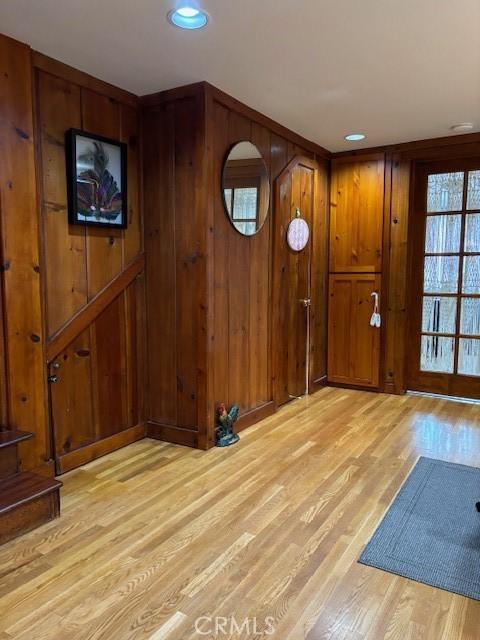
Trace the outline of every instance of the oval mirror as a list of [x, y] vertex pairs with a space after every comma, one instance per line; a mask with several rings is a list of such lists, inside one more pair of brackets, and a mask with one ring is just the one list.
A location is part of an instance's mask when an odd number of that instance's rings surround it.
[[267, 167], [257, 147], [249, 141], [242, 141], [232, 147], [223, 166], [222, 185], [225, 210], [234, 228], [242, 234], [248, 236], [256, 234], [262, 227], [268, 214], [270, 195], [270, 182]]

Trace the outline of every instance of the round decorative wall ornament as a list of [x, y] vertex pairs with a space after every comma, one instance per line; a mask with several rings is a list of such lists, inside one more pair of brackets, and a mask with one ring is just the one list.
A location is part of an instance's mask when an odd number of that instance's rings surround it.
[[300, 210], [297, 208], [297, 213], [295, 218], [291, 220], [288, 227], [287, 234], [287, 242], [289, 247], [294, 251], [300, 251], [304, 249], [308, 242], [310, 233], [308, 223], [301, 216]]

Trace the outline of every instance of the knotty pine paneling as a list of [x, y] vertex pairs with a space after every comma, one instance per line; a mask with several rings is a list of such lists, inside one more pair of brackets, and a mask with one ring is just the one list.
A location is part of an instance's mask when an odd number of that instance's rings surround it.
[[[139, 190], [139, 133], [138, 110], [111, 97], [80, 85], [70, 79], [70, 68], [59, 65], [64, 74], [60, 77], [37, 67], [36, 74], [38, 141], [37, 150], [40, 169], [39, 181], [40, 185], [45, 281], [45, 301], [47, 332], [50, 337], [62, 328], [74, 315], [115, 278], [142, 250], [142, 241]], [[102, 229], [68, 224], [64, 133], [71, 128], [76, 128], [126, 142], [128, 146], [128, 210], [129, 226], [126, 230]]]
[[[57, 339], [64, 334], [72, 338], [72, 319], [77, 323], [80, 312], [92, 310], [80, 333], [51, 363], [50, 373], [58, 374], [59, 382], [51, 385], [49, 394], [54, 446], [52, 451], [57, 463], [57, 471], [62, 472], [136, 437], [132, 430], [142, 421], [143, 407], [143, 328], [144, 298], [142, 273], [132, 282], [98, 315], [98, 295], [119, 279], [139, 255], [143, 249], [140, 191], [139, 110], [132, 96], [43, 56], [35, 53], [35, 74], [38, 182], [41, 202], [42, 270], [44, 274], [44, 310], [48, 337]], [[94, 228], [68, 224], [65, 155], [65, 132], [72, 127], [125, 142], [128, 146], [127, 178], [128, 182], [128, 226], [126, 230]]]
[[384, 199], [385, 165], [384, 154], [375, 154], [371, 156], [344, 158], [334, 161], [332, 168], [331, 190], [330, 237], [330, 273], [358, 272], [373, 273], [382, 271]]
[[45, 465], [49, 458], [49, 441], [47, 425], [46, 386], [46, 370], [44, 362], [45, 334], [42, 313], [39, 250], [39, 228], [37, 210], [36, 177], [34, 158], [34, 142], [32, 76], [30, 50], [27, 46], [4, 36], [0, 36], [0, 177], [2, 287], [7, 368], [7, 421], [8, 427], [33, 432], [35, 437], [19, 447], [23, 469], [33, 469]]
[[50, 385], [52, 423], [55, 440], [55, 454], [58, 472], [63, 472], [76, 465], [78, 450], [116, 435], [136, 426], [140, 422], [139, 407], [139, 377], [136, 357], [138, 324], [134, 311], [141, 284], [139, 278], [133, 282], [63, 351], [55, 359], [51, 365], [51, 372], [57, 376], [58, 381]]
[[87, 303], [87, 278], [86, 233], [85, 228], [68, 224], [66, 169], [65, 150], [65, 131], [71, 128], [81, 128], [81, 89], [64, 79], [44, 73], [38, 73], [37, 81], [40, 163], [40, 180], [42, 193], [41, 214], [41, 222], [43, 227], [45, 260], [46, 322], [50, 334], [54, 333]]
[[204, 211], [197, 203], [197, 192], [202, 173], [199, 137], [202, 127], [201, 114], [197, 97], [192, 96], [145, 112], [143, 119], [144, 156], [143, 173], [144, 177], [145, 237], [146, 251], [149, 257], [147, 264], [147, 305], [149, 393], [148, 402], [150, 419], [159, 424], [193, 430], [198, 428], [198, 378], [200, 365], [197, 355], [200, 328], [199, 315], [206, 300], [198, 302], [198, 293], [203, 288], [201, 273], [203, 259], [199, 241], [202, 230]]
[[[272, 201], [266, 222], [258, 234], [247, 238], [236, 232], [225, 215], [221, 189], [221, 176], [224, 159], [233, 143], [246, 139], [253, 141], [262, 151], [273, 182], [291, 158], [299, 154], [312, 158], [320, 152], [322, 175], [318, 230], [327, 234], [326, 192], [328, 175], [325, 157], [319, 148], [307, 142], [301, 147], [299, 137], [205, 83], [200, 83], [143, 98], [143, 163], [146, 253], [147, 257], [147, 319], [149, 384], [147, 394], [149, 429], [151, 435], [195, 446], [211, 446], [214, 441], [215, 407], [221, 402], [241, 405], [242, 427], [273, 411], [272, 376], [272, 272], [274, 219]], [[314, 335], [320, 340], [314, 351], [314, 368], [320, 380], [326, 375], [326, 305], [324, 301], [315, 321]], [[315, 291], [326, 294], [326, 235], [315, 255], [319, 261], [312, 272], [319, 281]]]
[[[281, 371], [272, 371], [272, 265], [274, 236], [280, 223], [275, 217], [273, 206], [275, 180], [291, 159], [298, 155], [314, 158], [312, 150], [287, 140], [243, 112], [237, 112], [214, 95], [212, 101], [212, 142], [215, 183], [213, 191], [214, 207], [214, 280], [215, 354], [213, 394], [215, 405], [222, 401], [239, 404], [243, 414], [256, 410], [273, 400], [272, 378], [282, 378]], [[238, 233], [229, 222], [224, 211], [220, 183], [223, 162], [231, 146], [244, 138], [258, 145], [268, 166], [271, 182], [270, 207], [266, 222], [258, 234], [247, 238]], [[312, 295], [326, 297], [327, 216], [326, 209], [328, 178], [327, 163], [322, 160], [320, 166], [321, 177], [317, 192], [318, 208], [313, 222], [318, 242], [312, 263]], [[326, 315], [324, 302], [313, 317], [311, 369], [316, 380], [322, 380], [326, 374]], [[278, 245], [287, 251], [283, 236]], [[284, 301], [284, 316], [288, 313], [288, 302]], [[284, 361], [278, 357], [279, 367]]]

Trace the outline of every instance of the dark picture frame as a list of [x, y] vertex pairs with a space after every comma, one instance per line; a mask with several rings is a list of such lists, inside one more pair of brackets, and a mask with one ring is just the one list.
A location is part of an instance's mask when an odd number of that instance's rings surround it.
[[71, 128], [66, 133], [66, 152], [68, 207], [68, 219], [70, 224], [115, 229], [126, 229], [128, 224], [127, 158], [127, 145], [119, 141]]

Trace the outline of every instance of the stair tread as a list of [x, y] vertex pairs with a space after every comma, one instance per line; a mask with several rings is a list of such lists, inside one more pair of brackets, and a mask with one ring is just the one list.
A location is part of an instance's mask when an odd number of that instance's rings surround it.
[[53, 478], [38, 475], [31, 472], [21, 472], [0, 481], [0, 514], [2, 514], [42, 496], [57, 490], [61, 487], [63, 483]]
[[29, 432], [15, 430], [0, 430], [0, 448], [7, 447], [13, 445], [17, 443], [31, 438], [32, 434]]

